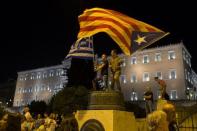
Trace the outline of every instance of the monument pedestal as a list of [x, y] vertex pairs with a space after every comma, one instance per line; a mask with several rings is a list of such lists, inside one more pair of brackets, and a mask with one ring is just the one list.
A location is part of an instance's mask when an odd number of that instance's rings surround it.
[[78, 110], [75, 116], [78, 123], [79, 131], [137, 131], [137, 126], [135, 119], [134, 114], [130, 112], [115, 110]]
[[88, 110], [78, 110], [76, 114], [75, 113], [75, 117], [78, 123], [79, 131], [137, 131], [137, 128], [134, 114], [133, 113], [124, 111], [124, 101], [123, 96], [121, 92], [113, 91], [94, 91], [90, 93], [89, 98], [89, 103]]

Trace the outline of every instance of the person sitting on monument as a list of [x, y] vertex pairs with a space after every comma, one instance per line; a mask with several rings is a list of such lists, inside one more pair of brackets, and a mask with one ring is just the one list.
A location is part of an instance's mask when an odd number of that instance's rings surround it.
[[111, 82], [111, 89], [114, 90], [114, 84], [116, 84], [118, 90], [121, 91], [120, 82], [119, 78], [121, 73], [121, 66], [122, 62], [121, 58], [117, 55], [117, 50], [113, 49], [111, 52], [111, 57], [110, 61], [109, 66], [111, 70], [112, 81]]
[[107, 90], [108, 86], [108, 71], [109, 63], [108, 65], [107, 55], [106, 54], [102, 54], [101, 60], [102, 58], [101, 64], [96, 65], [96, 69], [95, 70], [96, 72], [100, 71], [100, 77], [93, 80], [93, 88], [96, 89], [98, 89], [96, 87], [96, 83], [100, 80], [102, 80], [103, 84], [103, 90]]
[[162, 99], [169, 100], [169, 96], [166, 92], [166, 88], [167, 86], [164, 80], [159, 79], [158, 77], [154, 77], [155, 81], [159, 84], [160, 98]]

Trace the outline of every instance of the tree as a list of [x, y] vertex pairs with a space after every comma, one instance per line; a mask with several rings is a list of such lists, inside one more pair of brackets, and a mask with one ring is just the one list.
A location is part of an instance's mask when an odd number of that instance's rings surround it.
[[74, 86], [72, 87], [66, 87], [55, 95], [52, 98], [49, 104], [49, 109], [50, 111], [55, 113], [62, 114], [66, 115], [71, 114], [77, 110], [87, 109], [88, 99], [88, 89], [86, 87], [82, 86]]
[[43, 101], [32, 101], [30, 105], [29, 104], [30, 112], [35, 115], [40, 114], [44, 114], [44, 112], [45, 112], [47, 108], [47, 104]]

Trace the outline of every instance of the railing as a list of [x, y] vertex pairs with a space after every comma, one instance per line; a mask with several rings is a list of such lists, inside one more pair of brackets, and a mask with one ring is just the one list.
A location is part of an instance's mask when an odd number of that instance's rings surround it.
[[[197, 101], [180, 100], [178, 101], [171, 101], [176, 107], [176, 111], [177, 121], [179, 128], [180, 131], [197, 131]], [[137, 118], [136, 121], [138, 129], [138, 131], [147, 131], [147, 125], [146, 120], [145, 118], [141, 119]], [[142, 106], [144, 105], [143, 101], [139, 102], [134, 102], [140, 104]]]
[[177, 120], [180, 130], [181, 131], [197, 131], [197, 104], [194, 104], [196, 105], [185, 107], [177, 107]]

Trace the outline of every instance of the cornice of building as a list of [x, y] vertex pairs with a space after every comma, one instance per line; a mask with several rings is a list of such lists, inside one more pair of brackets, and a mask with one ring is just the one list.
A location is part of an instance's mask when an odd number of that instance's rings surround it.
[[[165, 50], [173, 50], [171, 49], [179, 47], [184, 48], [184, 49], [191, 59], [191, 56], [187, 49], [186, 48], [183, 42], [181, 41], [180, 43], [170, 44], [162, 46], [160, 46], [152, 48], [141, 50], [137, 51], [131, 55], [143, 54], [146, 53], [156, 52], [158, 49], [158, 51]], [[126, 56], [123, 54], [119, 54], [119, 56]]]
[[48, 70], [56, 69], [63, 68], [63, 65], [53, 65], [55, 66], [45, 67], [35, 69], [27, 70], [18, 72], [17, 71], [18, 75], [29, 73], [42, 72]]

